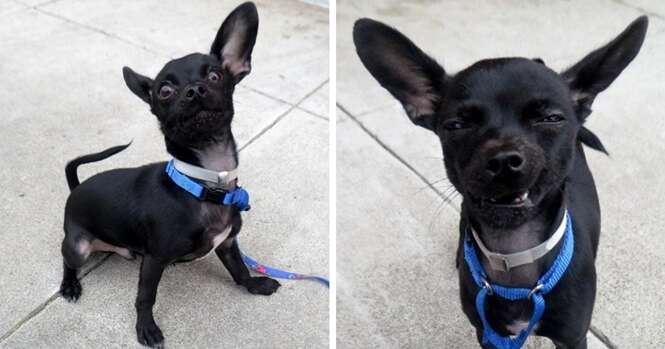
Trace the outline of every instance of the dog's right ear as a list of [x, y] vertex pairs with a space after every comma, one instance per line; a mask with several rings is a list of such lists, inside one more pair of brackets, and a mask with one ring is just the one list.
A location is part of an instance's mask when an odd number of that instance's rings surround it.
[[258, 29], [259, 20], [256, 6], [251, 2], [245, 2], [232, 11], [224, 21], [219, 29], [211, 47], [210, 54], [218, 58], [222, 64], [222, 67], [232, 75], [236, 84], [251, 72], [251, 56], [256, 40]]
[[420, 50], [414, 43], [398, 31], [380, 22], [364, 18], [356, 21], [353, 30], [353, 38], [357, 53], [364, 65], [379, 83], [400, 101], [412, 122], [427, 129], [434, 130], [436, 118], [435, 114], [438, 108], [446, 79], [445, 70], [433, 59]]
[[123, 67], [123, 76], [126, 84], [131, 91], [140, 98], [147, 103], [150, 104], [151, 90], [153, 84], [153, 80], [149, 78], [136, 73], [131, 68], [127, 67]]

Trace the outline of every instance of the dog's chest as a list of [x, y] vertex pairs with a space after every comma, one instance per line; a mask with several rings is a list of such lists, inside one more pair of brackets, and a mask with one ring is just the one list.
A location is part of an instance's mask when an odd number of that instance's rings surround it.
[[200, 212], [200, 220], [201, 224], [204, 228], [201, 234], [195, 242], [194, 250], [181, 258], [182, 261], [187, 261], [200, 259], [205, 257], [215, 249], [228, 238], [231, 231], [231, 208], [210, 203], [203, 203]]

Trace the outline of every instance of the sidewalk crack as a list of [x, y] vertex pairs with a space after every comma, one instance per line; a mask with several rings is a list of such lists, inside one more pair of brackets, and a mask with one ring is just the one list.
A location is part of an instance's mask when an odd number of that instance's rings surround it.
[[[24, 317], [20, 320], [1, 337], [0, 338], [0, 344], [3, 342], [16, 332], [27, 323], [35, 317], [44, 311], [51, 303], [60, 297], [59, 290], [58, 290], [35, 308], [31, 311]], [[110, 257], [114, 253], [107, 253], [106, 255], [86, 270], [80, 275], [79, 280], [83, 280], [86, 276], [106, 262]]]
[[600, 329], [593, 325], [591, 325], [589, 331], [600, 341], [608, 348], [611, 349], [618, 349], [618, 346], [611, 341]]
[[366, 133], [384, 149], [406, 167], [431, 189], [446, 203], [457, 212], [459, 212], [459, 207], [438, 189], [428, 179], [394, 151], [376, 135], [369, 130], [359, 119], [348, 111], [345, 107], [336, 102], [336, 106], [362, 129]]
[[288, 104], [290, 107], [276, 118], [268, 125], [251, 138], [248, 142], [241, 146], [238, 151], [242, 151], [267, 132], [288, 115], [292, 111], [297, 108], [300, 109], [298, 106], [306, 99], [314, 93], [320, 88], [328, 82], [328, 78], [324, 81], [315, 88], [308, 93], [294, 104]]

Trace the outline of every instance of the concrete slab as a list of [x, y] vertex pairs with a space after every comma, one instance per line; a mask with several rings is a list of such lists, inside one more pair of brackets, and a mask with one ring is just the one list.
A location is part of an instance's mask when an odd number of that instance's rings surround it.
[[337, 347], [341, 349], [378, 347], [385, 348], [469, 348], [475, 343], [475, 335], [471, 326], [467, 324], [459, 304], [454, 257], [458, 236], [456, 232], [457, 218], [454, 211], [410, 172], [371, 139], [352, 121], [346, 121], [337, 127], [338, 147], [337, 216]]
[[665, 194], [663, 155], [665, 151], [665, 120], [657, 102], [665, 99], [665, 72], [657, 67], [665, 58], [665, 35], [661, 34], [648, 39], [639, 57], [614, 86], [596, 99], [596, 108], [589, 121], [589, 128], [597, 134], [610, 152], [610, 158], [592, 151], [589, 158], [598, 188], [603, 215], [602, 232], [597, 263], [599, 288], [593, 323], [619, 347], [658, 348], [665, 346], [665, 340], [658, 329], [665, 328], [665, 313], [652, 310], [665, 308], [665, 300], [660, 295], [665, 294], [665, 271], [662, 267], [662, 258], [665, 254], [665, 240], [655, 237], [653, 232], [662, 230], [660, 217], [665, 216], [665, 207], [662, 199]]
[[[327, 274], [328, 261], [325, 257], [328, 252], [327, 124], [300, 111], [294, 111], [262, 137], [241, 152], [242, 184], [252, 192], [252, 211], [244, 215], [245, 222], [241, 236], [241, 247], [249, 255], [266, 264], [297, 271]], [[165, 334], [168, 347], [172, 348], [224, 346], [250, 348], [282, 347], [299, 348], [326, 347], [328, 342], [328, 291], [321, 284], [305, 281], [284, 281], [281, 289], [271, 297], [255, 296], [236, 286], [217, 257], [213, 254], [200, 261], [176, 265], [166, 271], [160, 286], [155, 312], [157, 320]], [[139, 347], [134, 334], [135, 313], [133, 305], [140, 261], [128, 261], [115, 256], [83, 280], [84, 293], [79, 304], [68, 304], [61, 297], [54, 301], [0, 345], [5, 348], [66, 347], [70, 348], [107, 347]]]
[[623, 5], [628, 7], [632, 7], [648, 14], [655, 17], [661, 17], [658, 19], [662, 20], [665, 19], [665, 3], [660, 1], [648, 0], [612, 0], [615, 2]]
[[19, 4], [12, 1], [6, 0], [2, 0], [4, 1], [0, 1], [0, 16], [6, 15], [17, 11], [25, 9], [24, 7]]
[[[396, 27], [442, 64], [447, 71], [455, 72], [481, 59], [490, 57], [511, 56], [541, 57], [549, 64], [562, 69], [615, 36], [631, 21], [643, 13], [617, 3], [600, 0], [585, 1], [573, 4], [564, 1], [492, 3], [484, 1], [405, 2], [396, 0], [365, 2], [344, 0], [337, 3], [337, 53], [338, 101], [356, 115], [390, 104], [390, 96], [381, 88], [376, 88], [376, 83], [359, 61], [352, 43], [352, 28], [355, 20], [362, 17], [368, 17], [383, 21]], [[651, 28], [653, 32], [663, 30], [663, 22], [654, 17]], [[589, 25], [590, 18], [594, 18], [594, 26]], [[552, 50], [552, 43], [556, 44], [556, 50]]]
[[[242, 84], [272, 96], [276, 96], [291, 103], [297, 102], [328, 78], [328, 10], [322, 7], [291, 0], [276, 2], [264, 0], [256, 2], [260, 18], [260, 27], [253, 55], [253, 70], [251, 75], [244, 80]], [[74, 0], [56, 2], [39, 8], [49, 12], [117, 36], [140, 47], [145, 47], [169, 57], [179, 57], [192, 52], [207, 52], [222, 21], [241, 1], [210, 1], [192, 2], [184, 6], [177, 0], [122, 1], [104, 3]]]
[[300, 108], [309, 112], [315, 114], [324, 118], [328, 120], [329, 110], [329, 87], [330, 89], [329, 83], [325, 83], [319, 88], [311, 95], [302, 101], [299, 105]]

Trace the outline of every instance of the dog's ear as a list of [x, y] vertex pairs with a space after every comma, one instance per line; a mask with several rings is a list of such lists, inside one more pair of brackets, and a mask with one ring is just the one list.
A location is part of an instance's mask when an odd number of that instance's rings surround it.
[[579, 62], [562, 73], [562, 77], [568, 83], [578, 116], [584, 120], [591, 112], [591, 106], [596, 95], [607, 88], [636, 56], [639, 51], [644, 40], [648, 24], [647, 16], [641, 16], [634, 21], [616, 38], [604, 46], [590, 53]]
[[364, 18], [355, 22], [353, 30], [353, 38], [357, 53], [364, 65], [379, 83], [400, 101], [409, 117], [413, 123], [431, 130], [435, 128], [436, 117], [435, 113], [438, 108], [446, 79], [445, 70], [433, 59], [420, 50], [415, 44], [397, 30], [377, 21]]
[[222, 67], [234, 77], [236, 83], [250, 73], [251, 69], [251, 54], [256, 41], [259, 20], [256, 6], [251, 2], [247, 2], [242, 4], [229, 14], [222, 24], [217, 34], [211, 47], [210, 54], [217, 57], [222, 63]]
[[127, 67], [123, 67], [123, 76], [126, 84], [131, 91], [140, 98], [144, 101], [149, 104], [151, 103], [151, 89], [153, 84], [153, 80], [149, 78], [136, 73], [131, 68]]

